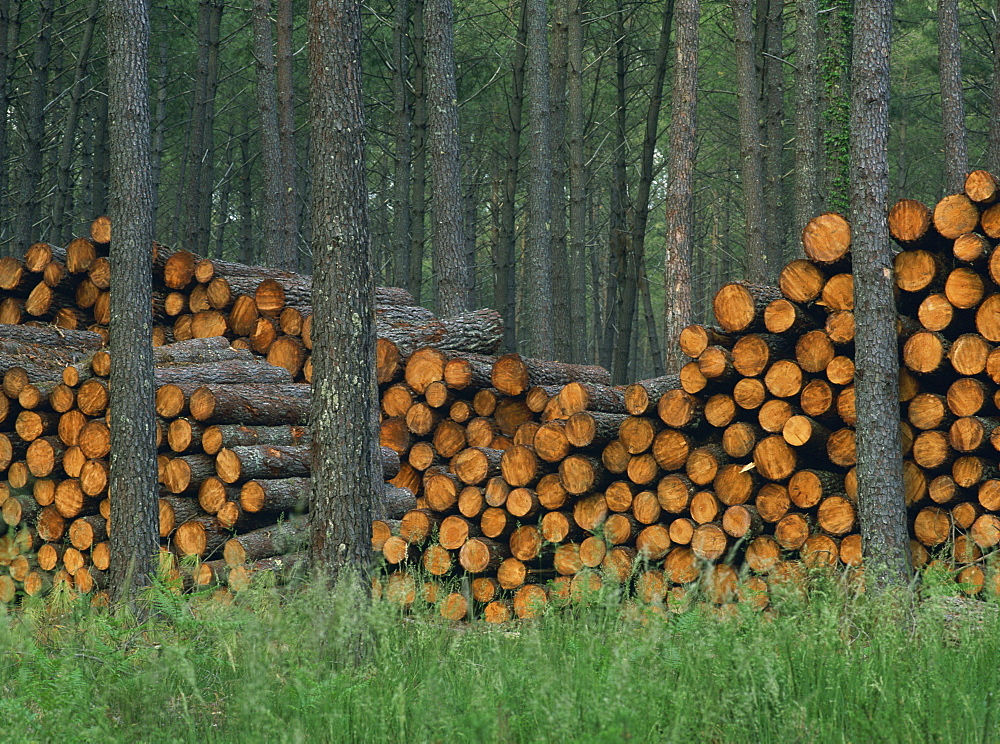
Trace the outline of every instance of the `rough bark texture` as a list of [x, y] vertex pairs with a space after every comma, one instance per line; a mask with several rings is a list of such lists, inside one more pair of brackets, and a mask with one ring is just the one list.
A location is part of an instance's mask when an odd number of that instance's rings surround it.
[[393, 30], [393, 101], [395, 120], [395, 158], [393, 198], [394, 285], [403, 286], [408, 285], [410, 268], [410, 187], [413, 150], [412, 104], [408, 86], [408, 64], [407, 49], [409, 10], [409, 0], [396, 0], [394, 9]]
[[767, 278], [766, 262], [764, 193], [758, 106], [759, 88], [755, 67], [753, 24], [750, 0], [731, 0], [735, 29], [739, 125], [740, 133], [740, 153], [745, 225], [744, 271], [747, 280], [757, 283], [765, 282]]
[[527, 82], [528, 88], [530, 144], [530, 173], [528, 197], [527, 262], [525, 277], [530, 284], [525, 290], [524, 308], [528, 353], [539, 358], [549, 358], [554, 354], [552, 258], [551, 235], [552, 195], [551, 191], [552, 157], [550, 142], [550, 106], [547, 4], [545, 0], [527, 0]]
[[[758, 4], [757, 28], [764, 33], [757, 57], [762, 60], [761, 97], [761, 118], [765, 187], [764, 193], [767, 257], [769, 275], [776, 275], [784, 265], [787, 220], [783, 195], [785, 126], [784, 107], [783, 20], [784, 0], [768, 0]], [[766, 16], [762, 19], [759, 12], [766, 7]]]
[[342, 569], [352, 564], [364, 575], [371, 559], [370, 532], [382, 489], [380, 454], [378, 448], [378, 400], [375, 376], [374, 279], [367, 219], [361, 76], [361, 4], [342, 0], [309, 0], [309, 63], [311, 96], [312, 250], [314, 259], [313, 398], [311, 426], [314, 434], [313, 491], [310, 506], [310, 553], [315, 568], [335, 579]]
[[276, 71], [279, 139], [281, 150], [281, 167], [283, 183], [283, 219], [281, 227], [281, 237], [285, 250], [285, 268], [292, 271], [297, 270], [300, 208], [297, 185], [297, 157], [295, 137], [296, 125], [295, 121], [293, 69], [293, 0], [277, 0], [276, 47]]
[[424, 7], [427, 82], [428, 140], [431, 156], [432, 194], [432, 236], [434, 256], [436, 299], [438, 313], [452, 315], [470, 310], [470, 284], [465, 257], [465, 245], [463, 225], [461, 175], [459, 156], [458, 106], [455, 73], [453, 30], [453, 13], [451, 0], [426, 0]]
[[993, 70], [992, 93], [990, 107], [990, 122], [987, 155], [989, 170], [994, 173], [1000, 172], [1000, 0], [998, 0], [995, 10], [996, 21], [993, 30]]
[[558, 359], [571, 360], [573, 341], [570, 282], [570, 265], [567, 251], [566, 194], [567, 163], [565, 138], [567, 103], [567, 53], [568, 49], [567, 2], [560, 0], [553, 5], [551, 56], [550, 54], [550, 93], [551, 117], [550, 141], [553, 161], [551, 193], [552, 201], [552, 214], [551, 247], [553, 263], [553, 314], [554, 354]]
[[898, 362], [893, 292], [892, 251], [887, 230], [889, 71], [891, 5], [874, 0], [860, 0], [856, 8], [852, 77], [853, 87], [851, 114], [851, 212], [854, 277], [857, 363], [855, 377], [857, 424], [858, 495], [864, 559], [878, 584], [902, 584], [910, 580], [910, 552], [904, 496], [898, 401]]
[[796, 0], [796, 53], [795, 154], [795, 168], [794, 225], [803, 227], [816, 215], [818, 202], [817, 177], [819, 170], [818, 151], [818, 107], [817, 68], [818, 64], [817, 43], [817, 0]]
[[692, 262], [694, 238], [694, 211], [693, 188], [696, 133], [698, 42], [700, 7], [698, 0], [680, 0], [676, 7], [675, 61], [671, 118], [669, 183], [666, 201], [665, 300], [664, 334], [667, 344], [666, 368], [668, 373], [677, 373], [685, 361], [677, 340], [681, 332], [692, 320]]
[[283, 186], [284, 181], [281, 168], [281, 148], [278, 122], [275, 63], [270, 21], [270, 0], [254, 0], [253, 11], [254, 43], [254, 55], [256, 62], [256, 94], [260, 124], [260, 142], [261, 160], [268, 165], [262, 169], [264, 212], [262, 229], [264, 244], [263, 256], [265, 264], [277, 268], [286, 268], [288, 264], [288, 247], [282, 243], [282, 227], [285, 216]]
[[[582, 0], [564, 0], [571, 6], [568, 22], [567, 122], [567, 150], [570, 185], [569, 196], [569, 262], [573, 269], [570, 273], [571, 290], [574, 297], [583, 297], [585, 292], [584, 272], [587, 228], [585, 196], [586, 192], [586, 180], [584, 147], [583, 60]], [[587, 349], [587, 323], [585, 303], [571, 302], [573, 345], [570, 361], [583, 362]]]
[[938, 0], [937, 8], [938, 30], [938, 55], [942, 114], [943, 156], [945, 175], [945, 187], [948, 193], [960, 193], [969, 170], [962, 81], [960, 36], [958, 13], [958, 0]]
[[111, 465], [109, 483], [113, 523], [110, 581], [114, 598], [120, 602], [133, 600], [136, 590], [148, 584], [153, 577], [158, 549], [158, 499], [152, 353], [152, 277], [149, 249], [153, 239], [153, 224], [147, 72], [149, 29], [149, 12], [147, 0], [111, 0], [108, 5], [109, 106], [111, 153], [111, 217], [115, 232], [111, 250], [112, 283], [110, 337], [114, 353], [111, 364]]

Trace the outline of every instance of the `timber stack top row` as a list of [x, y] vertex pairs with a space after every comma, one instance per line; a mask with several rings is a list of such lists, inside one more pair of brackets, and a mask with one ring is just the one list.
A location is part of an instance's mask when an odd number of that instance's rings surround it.
[[[684, 604], [698, 591], [721, 606], [740, 600], [764, 607], [777, 587], [800, 588], [815, 565], [852, 571], [862, 562], [856, 512], [853, 288], [849, 223], [837, 214], [823, 214], [804, 227], [804, 256], [783, 268], [777, 288], [731, 283], [718, 290], [713, 305], [717, 327], [688, 326], [677, 341], [690, 360], [677, 375], [614, 388], [603, 368], [495, 355], [501, 328], [492, 310], [438, 321], [399, 289], [380, 289], [378, 367], [382, 413], [380, 433], [387, 490], [371, 541], [385, 561], [375, 591], [402, 605], [431, 600], [447, 618], [483, 617], [491, 622], [532, 615], [545, 605], [588, 600], [597, 590], [627, 591], [637, 607]], [[162, 436], [160, 507], [164, 562], [179, 586], [218, 585], [221, 598], [246, 586], [255, 573], [292, 570], [300, 562], [309, 471], [308, 385], [309, 318], [307, 278], [160, 250], [154, 256], [160, 341], [176, 341], [157, 350], [157, 408]], [[946, 197], [933, 208], [903, 199], [888, 214], [888, 230], [901, 249], [895, 259], [904, 476], [915, 566], [941, 561], [969, 594], [1000, 593], [1000, 575], [984, 556], [1000, 542], [1000, 251], [1000, 186], [992, 175], [976, 170], [962, 193]], [[87, 300], [108, 295], [100, 219], [90, 240], [73, 241], [64, 252], [36, 244], [22, 262], [0, 260], [0, 280], [11, 322], [31, 316], [85, 331], [0, 326], [4, 393], [0, 461], [7, 478], [3, 517], [12, 527], [0, 542], [0, 564], [9, 565], [10, 582], [0, 579], [0, 598], [35, 593], [54, 582], [84, 593], [101, 587], [107, 565], [107, 351], [100, 348], [108, 300]], [[53, 292], [44, 312], [31, 299], [41, 282]], [[196, 568], [178, 567], [178, 555], [202, 558]]]

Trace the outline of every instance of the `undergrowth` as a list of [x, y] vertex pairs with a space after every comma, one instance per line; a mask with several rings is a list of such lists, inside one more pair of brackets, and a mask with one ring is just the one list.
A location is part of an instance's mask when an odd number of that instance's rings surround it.
[[206, 595], [179, 597], [160, 586], [151, 590], [152, 619], [140, 624], [59, 594], [8, 613], [0, 625], [0, 730], [5, 741], [282, 742], [539, 742], [543, 741], [770, 742], [988, 742], [1000, 740], [996, 690], [1000, 689], [1000, 623], [993, 605], [942, 599], [945, 583], [924, 582], [924, 600], [913, 604], [846, 595], [838, 582], [817, 578], [808, 596], [795, 592], [773, 598], [773, 608], [763, 613], [741, 604], [724, 611], [697, 602], [679, 614], [629, 610], [611, 592], [590, 602], [501, 627], [444, 622], [428, 605], [404, 613], [386, 602], [370, 602], [347, 588], [331, 591], [306, 584], [291, 592], [264, 585], [241, 592], [228, 607]]

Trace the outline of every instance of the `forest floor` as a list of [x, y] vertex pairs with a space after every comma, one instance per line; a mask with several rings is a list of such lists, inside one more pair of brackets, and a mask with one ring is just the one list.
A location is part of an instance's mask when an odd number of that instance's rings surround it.
[[505, 626], [448, 623], [427, 606], [404, 613], [386, 602], [362, 603], [348, 591], [331, 592], [307, 586], [294, 593], [261, 586], [241, 592], [228, 607], [205, 595], [180, 598], [159, 587], [150, 594], [155, 619], [139, 625], [91, 608], [86, 601], [56, 596], [9, 613], [0, 628], [0, 720], [11, 742], [302, 742], [544, 742], [698, 741], [721, 742], [988, 742], [1000, 740], [1000, 615], [993, 604], [953, 598], [948, 581], [925, 580], [916, 606], [894, 611], [890, 602], [846, 596], [837, 583], [820, 577], [809, 592], [772, 597], [772, 608], [762, 614], [741, 603], [724, 611], [697, 603], [673, 613], [640, 610], [608, 592], [592, 601]]

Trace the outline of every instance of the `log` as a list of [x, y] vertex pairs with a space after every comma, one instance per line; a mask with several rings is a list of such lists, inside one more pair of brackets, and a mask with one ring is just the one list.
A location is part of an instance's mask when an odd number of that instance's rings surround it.
[[223, 556], [227, 565], [233, 567], [245, 564], [249, 561], [254, 561], [295, 552], [304, 546], [308, 538], [308, 519], [303, 515], [270, 527], [262, 528], [228, 540], [224, 543]]
[[846, 219], [837, 213], [826, 213], [811, 219], [804, 229], [802, 235], [802, 244], [807, 257], [816, 263], [822, 265], [830, 265], [838, 263], [847, 257], [851, 244], [850, 225]]
[[253, 425], [273, 426], [306, 421], [308, 417], [310, 397], [309, 386], [295, 384], [273, 385], [214, 385], [198, 387], [191, 395], [187, 405], [196, 420], [206, 423], [239, 423]]
[[587, 382], [599, 385], [610, 385], [610, 374], [602, 367], [586, 365], [577, 365], [524, 358], [517, 354], [508, 354], [497, 359], [492, 370], [491, 379], [494, 387], [504, 395], [520, 395], [532, 387], [544, 385], [563, 385], [573, 382]]
[[909, 246], [919, 244], [936, 231], [932, 231], [932, 211], [921, 202], [910, 199], [901, 199], [895, 203], [889, 211], [888, 224], [890, 236], [898, 243], [904, 246]]
[[713, 308], [716, 321], [722, 329], [731, 333], [763, 331], [763, 316], [765, 307], [772, 301], [779, 298], [779, 292], [774, 288], [735, 282], [724, 285], [716, 294], [713, 300]]

